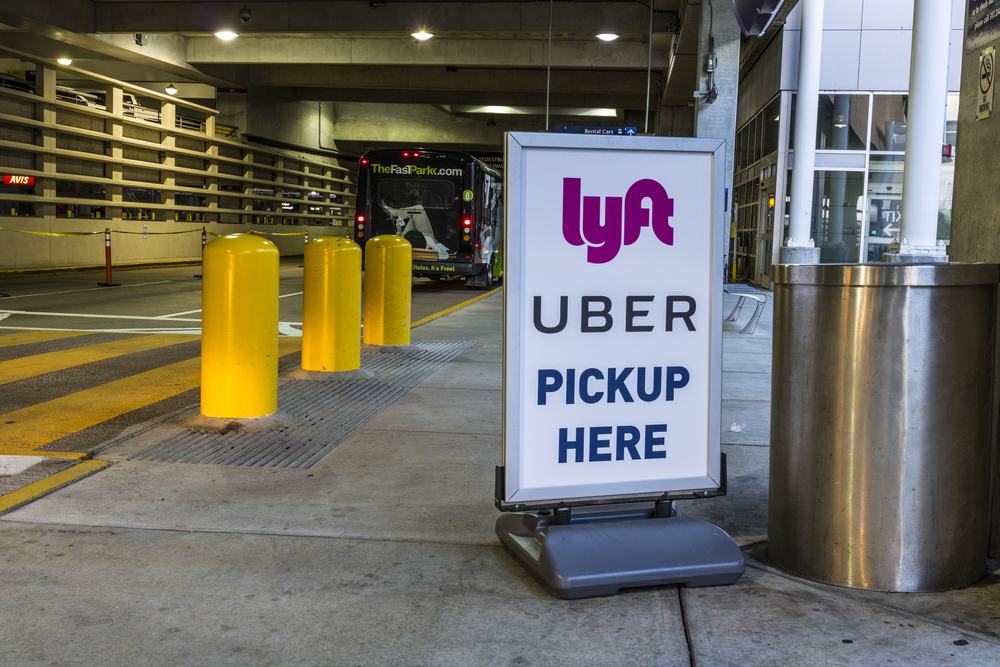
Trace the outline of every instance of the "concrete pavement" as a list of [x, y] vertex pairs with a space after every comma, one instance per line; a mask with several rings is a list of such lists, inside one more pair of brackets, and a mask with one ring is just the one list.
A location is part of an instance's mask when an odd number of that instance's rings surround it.
[[611, 598], [559, 601], [501, 546], [493, 533], [493, 466], [500, 462], [501, 296], [496, 295], [416, 328], [413, 338], [477, 342], [375, 417], [311, 468], [294, 470], [126, 461], [157, 437], [157, 426], [97, 452], [111, 466], [0, 518], [0, 640], [2, 665], [792, 665], [997, 665], [1000, 658], [1000, 578], [995, 574], [964, 590], [931, 594], [890, 594], [854, 591], [808, 582], [774, 568], [766, 555], [771, 303], [753, 336], [738, 335], [744, 320], [725, 326], [722, 442], [730, 464], [728, 497], [678, 503], [680, 513], [716, 522], [744, 547], [748, 568], [738, 585], [691, 590], [674, 586], [629, 590]]

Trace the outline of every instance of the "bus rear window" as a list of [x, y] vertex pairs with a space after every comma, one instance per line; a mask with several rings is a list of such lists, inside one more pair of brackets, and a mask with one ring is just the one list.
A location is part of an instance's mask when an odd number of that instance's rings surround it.
[[456, 203], [455, 186], [453, 182], [445, 180], [429, 180], [379, 179], [377, 187], [377, 199], [379, 203], [395, 208], [402, 208], [421, 204], [425, 209], [451, 209]]

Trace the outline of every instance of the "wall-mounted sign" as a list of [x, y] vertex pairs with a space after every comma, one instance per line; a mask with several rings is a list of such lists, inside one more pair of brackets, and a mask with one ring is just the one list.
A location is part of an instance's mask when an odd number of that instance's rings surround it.
[[725, 141], [710, 139], [591, 137], [567, 134], [507, 134], [507, 221], [505, 257], [504, 456], [502, 503], [528, 505], [555, 500], [716, 489], [721, 486], [720, 424]]
[[35, 177], [10, 175], [3, 175], [3, 185], [35, 185]]
[[1000, 38], [1000, 0], [969, 0], [967, 7], [967, 13], [965, 39], [966, 54], [970, 54], [975, 51]]
[[554, 126], [555, 133], [582, 134], [604, 136], [637, 136], [637, 127], [605, 127], [601, 126], [597, 127], [585, 126]]
[[980, 57], [979, 74], [977, 98], [977, 120], [982, 120], [990, 117], [992, 108], [993, 99], [995, 63], [994, 51], [994, 47], [990, 46], [981, 52]]

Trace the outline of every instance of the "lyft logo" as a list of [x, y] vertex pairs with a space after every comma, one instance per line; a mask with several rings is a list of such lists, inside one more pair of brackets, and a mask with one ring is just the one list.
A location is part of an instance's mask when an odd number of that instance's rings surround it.
[[[673, 229], [668, 221], [673, 214], [673, 201], [660, 183], [651, 179], [640, 179], [629, 188], [624, 198], [618, 197], [605, 197], [603, 225], [601, 219], [601, 198], [596, 196], [584, 196], [581, 203], [581, 178], [563, 178], [563, 235], [567, 242], [575, 246], [587, 245], [587, 263], [601, 264], [609, 262], [615, 258], [623, 245], [632, 245], [638, 240], [643, 227], [651, 227], [657, 239], [664, 244], [673, 246]], [[650, 202], [649, 208], [644, 208], [643, 203], [648, 198]]]

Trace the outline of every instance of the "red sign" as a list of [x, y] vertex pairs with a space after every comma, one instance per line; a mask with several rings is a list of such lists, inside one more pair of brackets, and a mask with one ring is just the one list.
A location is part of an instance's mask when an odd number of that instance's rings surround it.
[[7, 175], [3, 175], [3, 185], [35, 185], [35, 177]]

